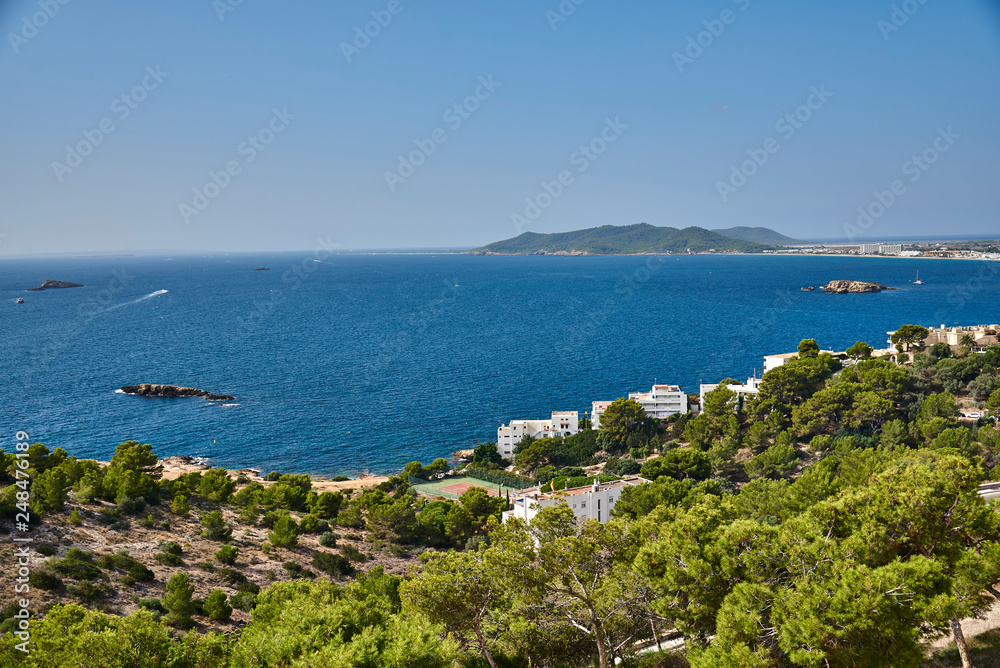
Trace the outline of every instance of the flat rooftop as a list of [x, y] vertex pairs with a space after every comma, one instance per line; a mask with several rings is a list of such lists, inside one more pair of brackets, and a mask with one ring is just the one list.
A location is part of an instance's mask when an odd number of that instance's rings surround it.
[[[524, 490], [511, 500], [516, 503], [522, 502], [526, 499], [530, 501], [538, 501], [556, 499], [576, 496], [593, 492], [593, 483], [586, 485], [568, 489], [562, 489], [546, 492]], [[598, 484], [598, 491], [604, 491], [639, 485], [650, 481], [637, 476], [632, 476], [617, 480]]]

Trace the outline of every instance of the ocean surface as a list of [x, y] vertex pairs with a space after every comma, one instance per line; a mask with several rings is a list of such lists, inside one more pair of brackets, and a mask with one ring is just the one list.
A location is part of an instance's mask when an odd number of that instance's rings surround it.
[[[32, 439], [84, 456], [108, 460], [117, 444], [130, 439], [152, 444], [158, 454], [208, 457], [214, 465], [328, 475], [395, 472], [411, 460], [429, 460], [495, 437], [497, 425], [515, 418], [545, 418], [553, 410], [588, 410], [591, 401], [617, 398], [659, 382], [679, 384], [689, 392], [728, 376], [744, 379], [762, 368], [762, 355], [793, 351], [801, 338], [816, 338], [823, 348], [843, 349], [859, 339], [884, 348], [887, 331], [903, 324], [976, 324], [1000, 322], [1000, 263], [910, 259], [754, 256], [542, 257], [535, 256], [258, 254], [156, 257], [2, 260], [0, 268], [0, 446], [12, 451], [16, 429], [29, 431]], [[144, 382], [179, 384], [237, 397], [221, 405], [198, 398], [148, 399], [116, 393], [117, 387]], [[799, 290], [834, 279], [869, 280], [901, 289], [877, 294], [833, 295]], [[82, 283], [83, 288], [24, 292], [47, 278]], [[924, 286], [911, 285], [918, 270]]]

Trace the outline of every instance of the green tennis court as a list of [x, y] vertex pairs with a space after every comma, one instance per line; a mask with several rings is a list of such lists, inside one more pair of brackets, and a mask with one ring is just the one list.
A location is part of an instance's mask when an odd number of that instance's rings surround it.
[[432, 496], [443, 496], [448, 498], [457, 499], [470, 487], [480, 487], [486, 490], [490, 496], [506, 496], [508, 492], [512, 495], [518, 491], [501, 485], [463, 476], [446, 476], [445, 478], [428, 481], [410, 478], [410, 484], [417, 492]]

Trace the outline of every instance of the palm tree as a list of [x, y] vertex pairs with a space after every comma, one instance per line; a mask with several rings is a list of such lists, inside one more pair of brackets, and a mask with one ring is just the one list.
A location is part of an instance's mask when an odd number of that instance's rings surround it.
[[971, 334], [965, 334], [960, 341], [960, 344], [970, 349], [971, 350], [975, 346], [976, 342], [974, 338]]

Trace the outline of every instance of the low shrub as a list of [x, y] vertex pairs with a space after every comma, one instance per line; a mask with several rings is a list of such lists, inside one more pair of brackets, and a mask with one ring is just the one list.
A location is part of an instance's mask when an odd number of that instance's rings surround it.
[[238, 550], [234, 547], [226, 545], [215, 552], [215, 559], [223, 564], [232, 565], [236, 562], [238, 555]]
[[171, 554], [178, 555], [182, 554], [183, 550], [182, 546], [175, 541], [168, 541], [160, 544], [160, 551]]
[[166, 552], [161, 552], [154, 555], [154, 559], [158, 562], [166, 566], [178, 566], [184, 563], [181, 557], [175, 554]]
[[100, 569], [95, 565], [89, 561], [67, 558], [53, 562], [53, 569], [63, 575], [78, 580], [91, 580], [99, 578], [102, 574]]
[[127, 575], [123, 579], [123, 583], [129, 586], [139, 582], [149, 582], [154, 581], [155, 577], [154, 572], [140, 562], [134, 562], [128, 569]]
[[344, 544], [340, 549], [342, 555], [352, 562], [364, 562], [368, 560], [368, 556], [352, 545]]
[[233, 608], [241, 610], [245, 612], [251, 612], [256, 605], [256, 595], [250, 592], [240, 592], [230, 597], [230, 603]]
[[336, 547], [337, 541], [337, 536], [333, 533], [328, 531], [320, 535], [319, 544], [324, 547], [331, 548]]
[[296, 562], [288, 562], [283, 563], [283, 567], [288, 573], [290, 577], [295, 578], [303, 578], [301, 577], [311, 578], [315, 577], [315, 573], [309, 570], [304, 568]]
[[30, 587], [48, 591], [54, 591], [59, 589], [63, 586], [63, 582], [56, 574], [43, 570], [32, 570], [28, 576], [28, 584]]
[[354, 570], [354, 568], [349, 560], [341, 555], [328, 553], [318, 552], [313, 554], [312, 565], [316, 568], [332, 576], [339, 577], [350, 575]]
[[37, 552], [47, 557], [53, 556], [56, 554], [57, 550], [55, 546], [47, 544], [41, 544], [35, 547]]
[[84, 601], [89, 602], [108, 597], [112, 592], [111, 587], [104, 583], [83, 582], [67, 587], [67, 589], [70, 594]]
[[155, 615], [162, 615], [167, 613], [166, 609], [163, 605], [162, 600], [158, 598], [145, 598], [138, 601], [138, 607], [151, 611]]
[[228, 584], [233, 585], [246, 582], [247, 580], [246, 576], [242, 573], [236, 570], [228, 568], [221, 568], [215, 571], [215, 575], [219, 577]]

